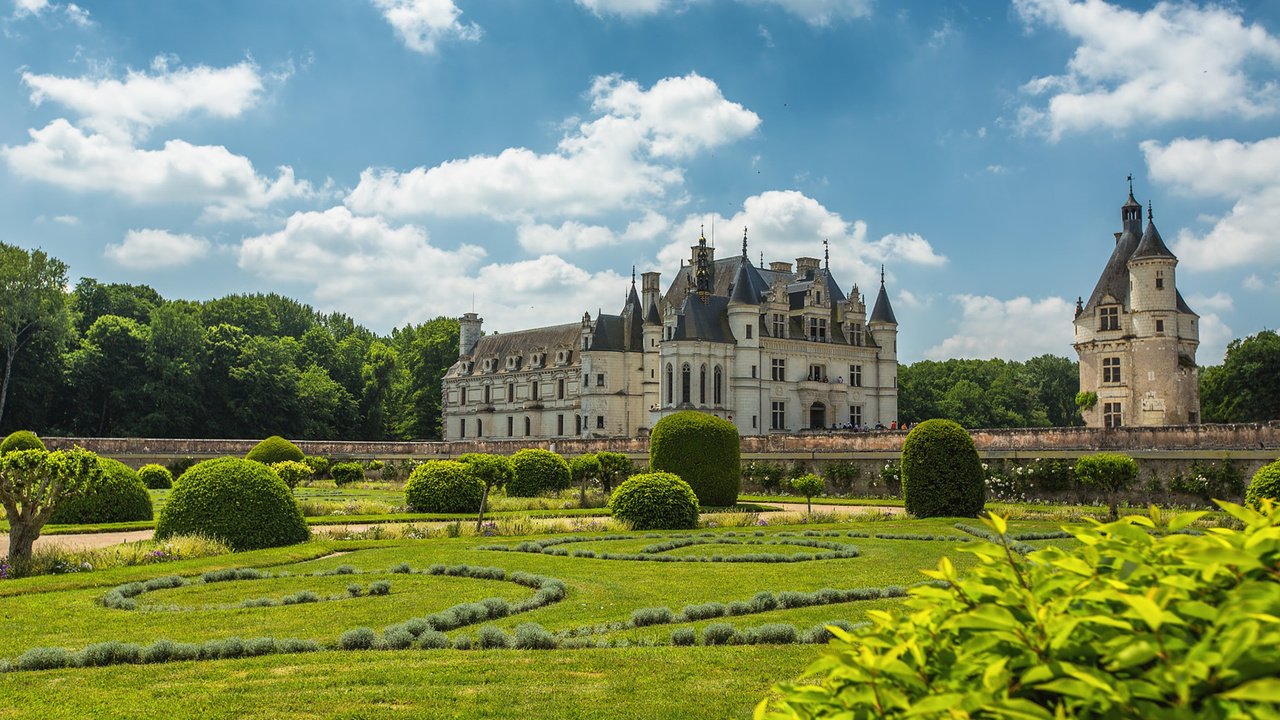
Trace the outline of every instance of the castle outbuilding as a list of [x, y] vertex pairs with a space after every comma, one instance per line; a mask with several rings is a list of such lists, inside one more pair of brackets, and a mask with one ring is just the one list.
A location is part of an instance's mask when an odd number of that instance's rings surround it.
[[1131, 183], [1128, 199], [1122, 207], [1122, 231], [1115, 234], [1115, 247], [1101, 276], [1087, 302], [1078, 298], [1075, 316], [1075, 348], [1079, 356], [1080, 391], [1096, 394], [1096, 404], [1081, 411], [1088, 427], [1148, 426], [1194, 424], [1200, 421], [1199, 383], [1195, 354], [1198, 343], [1198, 316], [1187, 304], [1176, 286], [1177, 259], [1164, 243], [1154, 223], [1149, 203], [1145, 230], [1142, 224], [1142, 207], [1134, 198]]
[[585, 314], [579, 323], [489, 335], [481, 333], [482, 320], [473, 312], [461, 317], [460, 358], [446, 373], [443, 384], [444, 439], [487, 438], [625, 437], [644, 435], [664, 415], [691, 408], [732, 421], [743, 436], [846, 426], [888, 426], [897, 420], [897, 322], [888, 297], [882, 268], [880, 289], [870, 315], [856, 284], [847, 296], [829, 270], [829, 260], [806, 257], [758, 268], [748, 259], [745, 229], [741, 254], [720, 259], [702, 235], [664, 294], [658, 272], [643, 272], [638, 293], [634, 276], [621, 314]]

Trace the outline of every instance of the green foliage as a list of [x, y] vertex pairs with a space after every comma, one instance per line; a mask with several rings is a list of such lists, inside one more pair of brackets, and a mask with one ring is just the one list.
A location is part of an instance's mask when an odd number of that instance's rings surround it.
[[634, 475], [619, 486], [610, 497], [609, 508], [613, 518], [631, 523], [636, 530], [657, 529], [680, 529], [696, 527], [699, 513], [699, 502], [691, 487], [676, 474], [662, 472]]
[[847, 493], [852, 489], [853, 483], [860, 475], [859, 467], [851, 460], [838, 460], [825, 463], [822, 468], [822, 475], [838, 493]]
[[[905, 613], [869, 612], [870, 626], [850, 631], [831, 631], [837, 638], [810, 671], [823, 677], [818, 685], [782, 685], [781, 698], [758, 709], [757, 718], [873, 717], [1182, 718], [1274, 717], [1280, 710], [1280, 655], [1274, 651], [1280, 639], [1274, 612], [1280, 605], [1280, 585], [1273, 574], [1280, 557], [1280, 513], [1262, 514], [1224, 503], [1223, 508], [1243, 524], [1243, 530], [1219, 529], [1204, 535], [1179, 533], [1203, 513], [1180, 514], [1164, 523], [1141, 517], [1070, 531], [1081, 542], [1070, 552], [1053, 546], [1023, 556], [987, 542], [965, 550], [975, 553], [979, 564], [961, 574], [946, 557], [930, 575], [942, 584], [913, 588]], [[1006, 536], [1004, 519], [986, 521], [995, 536]]]
[[1264, 330], [1251, 337], [1230, 341], [1222, 366], [1205, 368], [1200, 377], [1201, 401], [1204, 420], [1208, 422], [1263, 422], [1280, 419], [1280, 335], [1271, 330]]
[[983, 510], [985, 499], [985, 488], [983, 470], [972, 439], [964, 428], [951, 420], [936, 419], [923, 422], [912, 429], [904, 442], [901, 467], [904, 504], [907, 512], [921, 518], [940, 516], [973, 517]]
[[166, 489], [171, 488], [173, 481], [173, 474], [164, 466], [156, 464], [147, 464], [138, 469], [137, 473], [138, 477], [147, 489]]
[[601, 482], [606, 493], [611, 492], [615, 485], [636, 472], [634, 464], [629, 457], [621, 453], [606, 451], [602, 451], [595, 454], [601, 465]]
[[203, 462], [191, 468], [176, 482], [157, 524], [155, 536], [161, 538], [177, 535], [203, 535], [221, 540], [237, 551], [287, 545], [305, 541], [310, 534], [297, 503], [288, 487], [268, 466], [256, 462], [234, 458], [221, 458]]
[[786, 474], [786, 469], [784, 465], [768, 461], [750, 461], [743, 467], [743, 475], [767, 492], [771, 494], [778, 491]]
[[313, 476], [317, 479], [327, 477], [331, 463], [330, 459], [322, 456], [308, 456], [301, 461], [311, 469]]
[[1098, 396], [1096, 392], [1088, 391], [1081, 391], [1076, 393], [1075, 398], [1075, 404], [1081, 411], [1089, 410], [1096, 406]]
[[507, 485], [508, 495], [515, 497], [534, 497], [544, 492], [564, 490], [570, 486], [571, 472], [568, 464], [563, 457], [553, 452], [537, 448], [527, 448], [514, 453], [510, 459], [515, 476]]
[[825, 484], [821, 477], [813, 474], [805, 474], [791, 480], [792, 489], [802, 496], [809, 498], [822, 494], [825, 488]]
[[100, 472], [85, 486], [84, 491], [59, 503], [48, 522], [55, 524], [87, 524], [150, 520], [153, 516], [151, 499], [146, 487], [134, 470], [115, 460], [107, 458], [99, 458]]
[[352, 461], [336, 463], [330, 466], [328, 470], [330, 476], [334, 481], [337, 486], [342, 486], [362, 482], [365, 480], [365, 471], [364, 467], [361, 463]]
[[312, 468], [306, 463], [294, 461], [284, 461], [271, 464], [271, 467], [281, 479], [291, 490], [295, 488], [304, 480], [311, 478], [313, 474]]
[[923, 361], [899, 366], [899, 416], [902, 421], [916, 423], [932, 418], [951, 419], [966, 427], [1024, 427], [1081, 425], [1081, 420], [1073, 399], [1078, 387], [1078, 367], [1075, 361], [1051, 355], [1044, 355], [1025, 361], [955, 359], [943, 361]]
[[478, 511], [485, 491], [485, 485], [471, 470], [472, 466], [461, 461], [428, 461], [413, 471], [405, 486], [404, 493], [406, 505], [414, 512], [430, 512], [469, 513]]
[[736, 503], [741, 484], [740, 439], [736, 428], [732, 423], [709, 414], [693, 411], [682, 411], [664, 417], [655, 424], [650, 437], [650, 469], [654, 472], [673, 473], [687, 483], [696, 495], [700, 504], [706, 506], [731, 506]]
[[589, 453], [584, 453], [571, 458], [569, 462], [571, 478], [574, 483], [580, 483], [600, 478], [602, 471], [602, 464], [595, 454]]
[[1076, 479], [1081, 485], [1099, 490], [1109, 497], [1112, 518], [1118, 517], [1118, 493], [1131, 486], [1138, 476], [1138, 465], [1131, 457], [1121, 454], [1099, 453], [1092, 455], [1084, 456], [1078, 459], [1075, 468]]
[[1256, 509], [1260, 507], [1264, 499], [1269, 499], [1280, 505], [1280, 459], [1261, 468], [1253, 475], [1245, 494], [1246, 505]]
[[41, 529], [60, 503], [82, 495], [103, 471], [97, 455], [79, 448], [49, 452], [40, 449], [15, 451], [0, 455], [0, 503], [4, 506], [9, 526], [9, 559], [11, 563], [26, 563], [31, 559], [32, 546]]
[[1187, 475], [1179, 474], [1170, 479], [1168, 487], [1172, 491], [1195, 496], [1206, 502], [1216, 499], [1238, 499], [1244, 490], [1246, 483], [1243, 473], [1229, 460], [1221, 462], [1193, 462]]
[[6, 403], [13, 375], [14, 360], [23, 349], [37, 342], [46, 341], [57, 347], [69, 333], [70, 326], [64, 292], [67, 281], [67, 264], [39, 250], [28, 250], [0, 242], [0, 352], [6, 359], [0, 379], [0, 421], [4, 420]]
[[271, 436], [261, 441], [246, 454], [246, 459], [268, 465], [280, 462], [289, 461], [300, 462], [304, 460], [304, 454], [298, 447], [291, 442], [279, 436]]
[[46, 450], [47, 448], [35, 433], [27, 430], [18, 430], [7, 436], [0, 444], [0, 455], [19, 450]]
[[457, 457], [458, 462], [464, 463], [469, 467], [470, 473], [490, 488], [502, 487], [514, 478], [514, 472], [510, 459], [504, 456], [480, 453], [469, 453]]

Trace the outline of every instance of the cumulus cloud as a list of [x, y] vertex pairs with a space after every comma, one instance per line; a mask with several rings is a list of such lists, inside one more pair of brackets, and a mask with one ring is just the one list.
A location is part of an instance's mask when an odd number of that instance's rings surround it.
[[528, 222], [535, 218], [596, 216], [612, 211], [635, 208], [658, 199], [683, 181], [683, 171], [668, 161], [738, 140], [752, 133], [761, 121], [755, 113], [725, 99], [714, 81], [692, 74], [658, 81], [648, 90], [614, 76], [596, 78], [591, 87], [592, 108], [600, 117], [580, 124], [562, 138], [554, 152], [542, 154], [525, 148], [509, 148], [499, 153], [449, 161], [431, 168], [419, 167], [407, 172], [365, 169], [358, 185], [346, 198], [346, 205], [357, 212], [395, 217], [436, 216], [481, 216]]
[[[855, 19], [870, 15], [873, 7], [873, 0], [737, 0], [742, 4], [778, 7], [796, 16], [815, 27], [825, 27], [837, 21]], [[578, 4], [598, 15], [613, 15], [627, 17], [652, 15], [665, 11], [679, 11], [701, 0], [577, 0]]]
[[189, 264], [208, 255], [210, 248], [209, 240], [188, 234], [177, 234], [159, 229], [128, 230], [121, 244], [108, 244], [103, 254], [109, 259], [128, 268], [142, 270], [175, 267]]
[[1217, 313], [1209, 313], [1201, 316], [1199, 323], [1199, 346], [1197, 350], [1197, 362], [1202, 365], [1214, 365], [1221, 364], [1224, 359], [1227, 345], [1235, 338], [1235, 333], [1220, 317]]
[[1188, 297], [1188, 302], [1192, 307], [1200, 310], [1223, 311], [1228, 311], [1233, 309], [1234, 305], [1233, 299], [1231, 295], [1225, 292], [1220, 291], [1212, 295], [1194, 294]]
[[1047, 353], [1062, 355], [1069, 353], [1074, 339], [1071, 322], [1074, 312], [1074, 304], [1062, 298], [1050, 297], [1035, 301], [1025, 296], [1003, 301], [993, 296], [954, 295], [951, 300], [960, 308], [961, 316], [955, 334], [925, 352], [927, 358], [936, 360], [958, 358], [1023, 360]]
[[650, 210], [643, 217], [628, 224], [624, 232], [618, 233], [605, 226], [587, 225], [574, 221], [567, 221], [558, 226], [543, 224], [522, 224], [517, 230], [517, 240], [523, 249], [537, 253], [560, 253], [628, 243], [650, 241], [657, 237], [669, 227], [668, 219]]
[[1230, 6], [1161, 2], [1145, 12], [1137, 12], [1100, 0], [1013, 0], [1016, 11], [1029, 26], [1044, 26], [1060, 30], [1080, 42], [1063, 74], [1034, 78], [1023, 86], [1027, 94], [1048, 96], [1047, 106], [1023, 106], [1019, 111], [1019, 127], [1025, 131], [1042, 131], [1055, 141], [1065, 134], [1101, 128], [1121, 129], [1137, 124], [1156, 124], [1179, 120], [1230, 117], [1252, 118], [1274, 114], [1280, 107], [1280, 88], [1266, 69], [1280, 66], [1280, 41], [1259, 24], [1246, 25], [1238, 11]]
[[1141, 145], [1152, 178], [1190, 196], [1224, 198], [1235, 201], [1232, 208], [1203, 233], [1186, 227], [1178, 233], [1173, 249], [1182, 261], [1195, 268], [1206, 270], [1250, 264], [1274, 264], [1280, 257], [1280, 236], [1274, 230], [1280, 226], [1280, 175], [1275, 171], [1280, 165], [1280, 136], [1251, 143], [1242, 143], [1235, 140], [1177, 139], [1167, 144], [1149, 140]]
[[448, 39], [475, 41], [482, 37], [482, 30], [477, 24], [460, 22], [459, 17], [462, 12], [452, 0], [372, 0], [374, 5], [393, 28], [408, 49], [421, 53], [434, 53], [440, 41]]
[[76, 25], [86, 27], [91, 24], [90, 13], [74, 3], [53, 3], [48, 0], [14, 0], [14, 17], [20, 19], [27, 17], [32, 17], [57, 14]]

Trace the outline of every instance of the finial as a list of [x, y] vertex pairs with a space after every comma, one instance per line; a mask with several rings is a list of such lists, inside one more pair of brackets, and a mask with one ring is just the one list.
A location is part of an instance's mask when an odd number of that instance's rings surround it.
[[636, 266], [634, 264], [631, 271], [631, 284], [634, 289], [636, 278]]
[[763, 268], [764, 266], [763, 253], [761, 250], [760, 255], [760, 267]]
[[884, 287], [885, 283], [885, 268], [884, 264], [882, 264], [881, 271], [881, 282], [882, 288]]
[[824, 248], [824, 256], [825, 266], [829, 271], [829, 244], [828, 239], [824, 238], [823, 242]]
[[705, 225], [700, 225], [700, 232], [699, 245], [705, 246], [706, 244], [705, 229]]
[[1133, 194], [1133, 178], [1132, 174], [1128, 174], [1127, 178], [1129, 186], [1129, 195], [1132, 196]]
[[1148, 206], [1148, 218], [1149, 222], [1153, 220], [1152, 204], [1150, 200], [1149, 199]]
[[742, 254], [743, 260], [749, 262], [747, 251], [747, 228], [748, 227], [744, 226], [744, 231], [742, 245]]

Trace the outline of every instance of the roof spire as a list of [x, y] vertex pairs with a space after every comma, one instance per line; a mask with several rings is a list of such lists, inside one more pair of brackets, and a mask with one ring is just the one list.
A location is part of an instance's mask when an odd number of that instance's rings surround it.
[[760, 255], [760, 263], [762, 269], [764, 266], [763, 253], [761, 250]]
[[631, 272], [631, 284], [634, 289], [636, 278], [636, 266], [633, 264]]
[[699, 245], [704, 246], [706, 245], [705, 229], [705, 225], [700, 225], [700, 232]]
[[824, 256], [825, 266], [829, 271], [829, 244], [828, 239], [824, 238], [823, 242], [824, 248]]
[[1131, 197], [1133, 194], [1133, 177], [1131, 173], [1127, 176], [1129, 187], [1129, 193]]
[[1149, 222], [1153, 220], [1152, 204], [1149, 199], [1148, 206], [1148, 218]]
[[882, 289], [885, 285], [885, 267], [882, 263], [881, 271], [880, 276], [881, 274], [881, 283]]
[[745, 225], [744, 229], [742, 245], [742, 254], [743, 260], [749, 263], [749, 260], [747, 252], [747, 227]]

